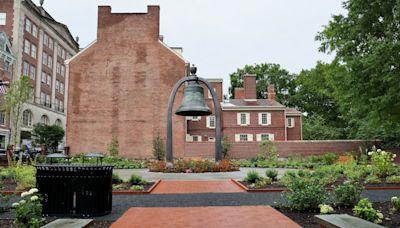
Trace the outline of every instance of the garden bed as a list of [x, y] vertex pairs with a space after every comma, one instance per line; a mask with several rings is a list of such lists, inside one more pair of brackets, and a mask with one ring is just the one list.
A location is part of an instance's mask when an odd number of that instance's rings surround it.
[[114, 190], [113, 191], [112, 193], [116, 195], [120, 195], [139, 194], [149, 194], [160, 182], [160, 180], [159, 180], [155, 182], [147, 182], [146, 184], [142, 184], [143, 188], [143, 190], [133, 190], [129, 189], [132, 187], [127, 183], [125, 183], [121, 184], [123, 188]]
[[[310, 227], [314, 227], [316, 228], [320, 226], [315, 222], [314, 215], [320, 215], [319, 210], [313, 211], [297, 211], [291, 210], [287, 208], [283, 208], [277, 207], [276, 209], [300, 225], [300, 226], [309, 228]], [[397, 212], [394, 213], [390, 211], [392, 206], [390, 202], [378, 202], [373, 204], [374, 208], [380, 211], [384, 214], [384, 219], [381, 225], [388, 227], [400, 227], [400, 214]], [[336, 210], [335, 214], [348, 214], [354, 216], [352, 211], [352, 207], [338, 207], [334, 209]]]

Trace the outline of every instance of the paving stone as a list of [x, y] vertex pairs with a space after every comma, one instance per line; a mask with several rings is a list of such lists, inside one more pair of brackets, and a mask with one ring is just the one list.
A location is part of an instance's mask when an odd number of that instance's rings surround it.
[[227, 193], [242, 192], [246, 192], [237, 185], [231, 180], [213, 180], [209, 181], [201, 180], [192, 181], [176, 180], [175, 181], [171, 180], [162, 180], [155, 188], [150, 194], [173, 194], [204, 193]]
[[332, 214], [328, 215], [315, 215], [316, 221], [322, 226], [320, 227], [333, 228], [345, 228], [349, 227], [354, 228], [383, 228], [383, 226], [378, 225], [359, 218], [345, 214]]
[[41, 227], [43, 228], [83, 228], [90, 224], [93, 220], [94, 219], [74, 219], [66, 218], [64, 219], [57, 219], [49, 223], [44, 226]]

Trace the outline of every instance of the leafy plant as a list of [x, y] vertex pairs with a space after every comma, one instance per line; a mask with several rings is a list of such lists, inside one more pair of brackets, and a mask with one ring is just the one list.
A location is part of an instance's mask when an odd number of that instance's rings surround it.
[[232, 146], [232, 145], [229, 140], [228, 136], [223, 136], [221, 143], [221, 151], [223, 158], [225, 158], [229, 157], [229, 152]]
[[51, 152], [57, 152], [57, 150], [59, 143], [63, 140], [65, 133], [64, 129], [62, 127], [55, 124], [53, 125], [49, 125], [41, 123], [38, 123], [33, 126], [32, 136], [35, 144], [38, 145], [43, 145]]
[[158, 132], [157, 136], [153, 139], [153, 154], [155, 158], [155, 159], [160, 161], [164, 160], [165, 156], [165, 147], [162, 139], [159, 132]]
[[144, 189], [143, 185], [132, 185], [130, 188], [131, 190], [136, 191], [144, 191]]
[[270, 178], [272, 181], [277, 181], [278, 171], [274, 169], [270, 169], [266, 170], [266, 176]]
[[396, 155], [389, 152], [383, 151], [379, 149], [376, 151], [372, 151], [367, 154], [371, 156], [371, 164], [375, 167], [376, 167], [378, 171], [377, 175], [383, 176], [385, 175], [389, 175], [393, 170], [395, 168], [394, 159]]
[[119, 144], [117, 136], [113, 135], [110, 143], [107, 148], [108, 151], [111, 156], [118, 156], [119, 152]]
[[263, 140], [259, 145], [259, 154], [264, 155], [266, 156], [266, 160], [270, 163], [276, 163], [278, 160], [279, 154], [278, 156], [278, 151], [276, 147], [273, 142], [274, 141], [267, 140]]
[[246, 181], [250, 182], [251, 183], [255, 183], [261, 179], [261, 178], [258, 172], [253, 170], [251, 170], [248, 172], [247, 173], [245, 180]]
[[264, 188], [268, 185], [272, 183], [272, 180], [269, 178], [268, 177], [266, 178], [260, 177], [262, 178], [258, 179], [255, 183], [250, 184], [250, 188]]
[[377, 224], [379, 224], [381, 223], [384, 216], [383, 215], [383, 214], [376, 210], [372, 207], [372, 203], [366, 198], [362, 198], [353, 209], [354, 214], [359, 217], [368, 221], [373, 222]]
[[370, 175], [365, 178], [365, 183], [368, 184], [377, 184], [381, 183], [381, 179], [376, 175]]
[[112, 173], [112, 184], [119, 184], [123, 182], [123, 181], [117, 173]]
[[327, 165], [331, 165], [335, 163], [333, 162], [336, 162], [338, 158], [338, 155], [334, 153], [328, 153], [324, 155], [323, 155], [322, 159], [324, 164]]
[[318, 206], [324, 202], [327, 197], [327, 193], [324, 187], [317, 178], [303, 177], [305, 178], [297, 177], [299, 178], [294, 178], [290, 181], [285, 184], [289, 191], [283, 193], [283, 196], [287, 203], [290, 208], [301, 211], [318, 208]]
[[391, 176], [386, 177], [386, 183], [396, 183], [396, 184], [400, 183], [400, 176], [393, 175]]
[[142, 185], [147, 183], [148, 182], [144, 180], [141, 176], [134, 174], [132, 174], [129, 179], [128, 182], [132, 185]]
[[350, 182], [346, 182], [341, 185], [335, 188], [333, 192], [337, 204], [348, 206], [352, 206], [354, 205], [360, 200], [362, 191], [363, 191], [363, 187], [357, 183], [355, 181], [354, 183]]
[[400, 198], [399, 198], [395, 196], [391, 198], [391, 202], [393, 206], [393, 209], [396, 211], [400, 211]]
[[320, 209], [320, 214], [330, 214], [335, 213], [335, 210], [329, 205], [325, 204], [321, 204], [318, 206]]
[[38, 194], [38, 189], [33, 188], [26, 192], [21, 193], [21, 200], [17, 203], [13, 203], [12, 206], [15, 216], [14, 224], [19, 227], [34, 228], [39, 227], [44, 224], [44, 218], [42, 218], [42, 207], [40, 194]]

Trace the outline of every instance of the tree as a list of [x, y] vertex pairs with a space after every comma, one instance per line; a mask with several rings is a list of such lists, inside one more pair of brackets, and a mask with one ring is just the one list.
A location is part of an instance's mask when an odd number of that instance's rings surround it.
[[221, 141], [221, 147], [222, 157], [224, 158], [228, 158], [229, 156], [229, 152], [232, 146], [232, 145], [229, 141], [229, 140], [228, 136], [223, 136], [222, 140]]
[[346, 75], [338, 75], [334, 77], [337, 94], [339, 94], [338, 103], [342, 113], [346, 116], [352, 129], [356, 129], [353, 134], [359, 137], [371, 138], [378, 133], [378, 137], [391, 141], [400, 141], [400, 85], [399, 81], [400, 69], [400, 1], [392, 0], [346, 0], [342, 6], [349, 12], [345, 15], [335, 15], [323, 31], [318, 34], [316, 39], [321, 42], [320, 51], [328, 53], [336, 53], [336, 61], [342, 64], [347, 71]]
[[347, 138], [346, 132], [346, 128], [344, 127], [337, 127], [333, 125], [335, 124], [329, 123], [326, 122], [328, 121], [321, 116], [319, 115], [313, 115], [311, 116], [303, 116], [302, 119], [302, 127], [303, 139], [306, 140], [323, 140], [340, 139]]
[[155, 158], [155, 159], [160, 161], [164, 160], [165, 156], [165, 147], [162, 139], [160, 135], [160, 133], [158, 133], [156, 137], [153, 140], [153, 154]]
[[295, 92], [294, 80], [294, 75], [290, 74], [286, 69], [281, 68], [279, 64], [262, 63], [264, 64], [247, 65], [243, 68], [239, 69], [235, 72], [230, 75], [230, 80], [231, 84], [229, 88], [230, 97], [234, 99], [234, 91], [236, 87], [243, 87], [243, 76], [248, 73], [249, 74], [255, 74], [257, 82], [256, 86], [257, 94], [257, 98], [262, 99], [267, 97], [267, 90], [268, 84], [274, 84], [275, 86], [276, 97], [277, 101], [285, 105], [290, 105], [289, 97]]
[[119, 152], [119, 144], [117, 136], [113, 135], [110, 143], [107, 148], [108, 151], [111, 156], [118, 156]]
[[64, 129], [60, 126], [53, 124], [55, 125], [48, 125], [40, 123], [33, 125], [33, 127], [32, 136], [35, 144], [38, 145], [43, 145], [51, 152], [56, 152], [58, 147], [59, 143], [63, 140], [65, 133]]
[[24, 103], [31, 99], [33, 90], [28, 77], [26, 76], [21, 76], [19, 79], [12, 81], [9, 88], [3, 97], [3, 104], [6, 110], [10, 114], [11, 124], [11, 144], [16, 146], [17, 142], [17, 138], [19, 130], [20, 121]]

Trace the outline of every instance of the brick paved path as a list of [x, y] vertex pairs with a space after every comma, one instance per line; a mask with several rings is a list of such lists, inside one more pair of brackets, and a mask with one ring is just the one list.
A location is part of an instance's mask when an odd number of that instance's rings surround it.
[[199, 193], [229, 193], [246, 192], [237, 185], [231, 180], [213, 180], [209, 181], [201, 180], [192, 181], [174, 180], [162, 180], [154, 189], [151, 194], [176, 194]]

